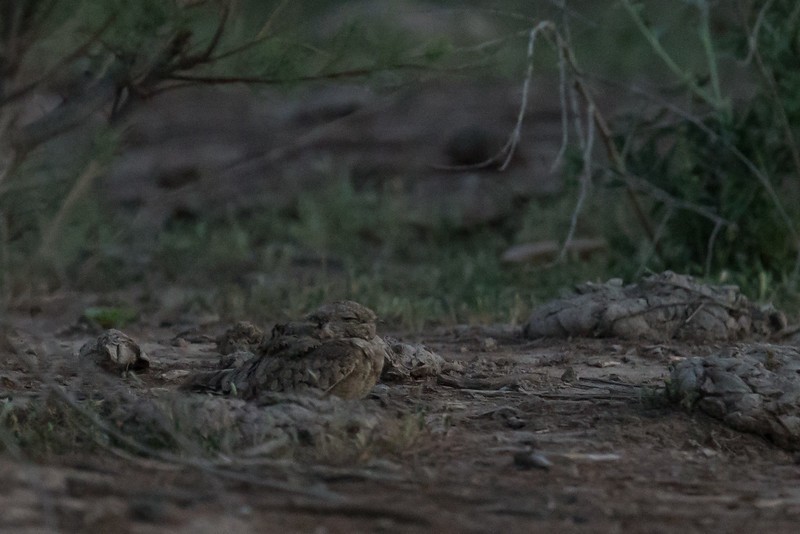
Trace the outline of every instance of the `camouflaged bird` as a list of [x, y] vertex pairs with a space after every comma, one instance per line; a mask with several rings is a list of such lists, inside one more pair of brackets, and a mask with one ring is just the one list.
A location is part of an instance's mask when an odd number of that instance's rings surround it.
[[79, 350], [79, 360], [86, 362], [90, 361], [110, 372], [129, 371], [127, 370], [141, 371], [147, 369], [150, 364], [149, 357], [131, 337], [116, 329], [109, 329], [103, 333], [95, 340], [85, 343]]
[[271, 337], [264, 340], [253, 359], [236, 368], [198, 374], [190, 377], [184, 387], [196, 391], [211, 391], [252, 400], [265, 392], [301, 393], [314, 392], [334, 395], [347, 399], [363, 398], [371, 390], [379, 378], [389, 347], [376, 333], [376, 314], [371, 310], [353, 301], [342, 301], [322, 306], [301, 320], [277, 325], [273, 328]]

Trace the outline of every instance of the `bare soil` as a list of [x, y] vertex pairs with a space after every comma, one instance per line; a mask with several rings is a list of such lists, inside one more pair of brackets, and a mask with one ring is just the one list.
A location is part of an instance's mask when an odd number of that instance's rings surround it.
[[[0, 456], [0, 530], [12, 532], [318, 532], [750, 532], [796, 532], [800, 514], [800, 458], [758, 436], [738, 432], [709, 417], [667, 404], [662, 393], [671, 362], [713, 352], [722, 346], [614, 340], [528, 341], [504, 328], [454, 328], [410, 336], [402, 332], [379, 332], [429, 346], [450, 362], [460, 363], [462, 370], [414, 382], [379, 384], [368, 398], [352, 403], [354, 411], [378, 414], [385, 420], [417, 414], [422, 428], [400, 447], [369, 450], [355, 459], [288, 460], [255, 454], [198, 460], [137, 455], [111, 441], [56, 454], [38, 455], [9, 448]], [[297, 133], [275, 124], [309, 130], [299, 113], [262, 120], [248, 108], [235, 113], [256, 117], [250, 130], [227, 139], [225, 130], [197, 141], [198, 131], [215, 131], [218, 124], [236, 124], [229, 109], [204, 128], [190, 120], [186, 134], [171, 132], [171, 139], [197, 148], [195, 152], [169, 146], [145, 128], [138, 131], [142, 146], [131, 149], [106, 182], [111, 200], [139, 207], [139, 219], [161, 223], [175, 212], [192, 211], [202, 214], [238, 199], [264, 196], [256, 179], [277, 167], [290, 179], [309, 175], [306, 167], [289, 165], [299, 154], [319, 149], [367, 154], [349, 163], [361, 167], [365, 178], [392, 176], [410, 160], [428, 173], [423, 181], [408, 185], [412, 199], [450, 198], [454, 177], [466, 192], [461, 207], [480, 206], [464, 223], [492, 221], [517, 201], [560, 189], [549, 170], [561, 130], [541, 127], [561, 124], [555, 90], [537, 98], [536, 132], [524, 133], [518, 161], [501, 184], [494, 170], [442, 171], [460, 162], [447, 159], [447, 145], [475, 121], [463, 119], [444, 132], [439, 125], [447, 110], [435, 113], [403, 100], [386, 102], [366, 96], [330, 120], [310, 119], [320, 129], [287, 149], [280, 133], [293, 140]], [[70, 328], [86, 301], [66, 294], [67, 307], [40, 303], [6, 319], [34, 353], [39, 366], [54, 374], [33, 373], [22, 361], [35, 359], [18, 345], [4, 346], [0, 335], [0, 398], [7, 404], [39, 398], [47, 384], [69, 384], [78, 348], [97, 333]], [[175, 390], [188, 371], [214, 367], [218, 358], [212, 339], [228, 325], [185, 324], [163, 329], [155, 318], [124, 330], [141, 343], [153, 362], [138, 387], [143, 394]], [[477, 119], [488, 139], [503, 142], [516, 117], [519, 95], [503, 87], [488, 99], [486, 87], [456, 98], [451, 87], [440, 91], [442, 107], [465, 107], [466, 100], [495, 106]], [[410, 122], [409, 136], [381, 113], [388, 108], [390, 119], [411, 109], [422, 118]], [[502, 193], [496, 203], [486, 203], [485, 187]], [[227, 158], [228, 152], [208, 148], [229, 145], [244, 151]], [[174, 162], [159, 151], [161, 146], [182, 158]], [[424, 204], [421, 211], [437, 213], [445, 208]], [[231, 186], [228, 192], [208, 187], [212, 182]], [[231, 180], [211, 180], [226, 168]], [[376, 140], [364, 151], [364, 138]], [[13, 442], [4, 428], [3, 443]], [[231, 165], [243, 158], [250, 165]], [[175, 114], [195, 118], [198, 113]]]
[[[276, 460], [265, 457], [219, 458], [213, 468], [134, 455], [112, 446], [30, 459], [23, 451], [8, 451], [0, 457], [1, 530], [19, 532], [81, 531], [110, 532], [619, 532], [794, 532], [800, 516], [800, 465], [797, 457], [757, 436], [740, 433], [711, 418], [664, 403], [662, 393], [670, 362], [720, 348], [679, 344], [647, 344], [618, 340], [525, 341], [506, 328], [462, 328], [435, 330], [414, 337], [461, 367], [461, 371], [413, 383], [380, 385], [358, 407], [390, 419], [393, 414], [419, 414], [425, 424], [411, 442], [396, 450], [377, 450], [354, 462]], [[176, 346], [174, 329], [137, 327], [125, 330], [141, 342], [153, 361], [149, 372], [141, 375], [144, 390], [176, 388], [183, 371], [213, 366], [217, 357], [211, 340], [220, 327], [200, 327]], [[90, 334], [51, 328], [57, 321], [43, 317], [12, 320], [41, 360], [63, 357], [65, 363]], [[1, 397], [14, 400], [35, 396], [43, 386], [42, 378], [27, 371], [17, 355], [3, 354]]]

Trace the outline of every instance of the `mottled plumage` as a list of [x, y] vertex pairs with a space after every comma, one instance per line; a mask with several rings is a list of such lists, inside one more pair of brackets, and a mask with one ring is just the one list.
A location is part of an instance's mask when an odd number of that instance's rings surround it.
[[146, 354], [133, 339], [117, 329], [111, 329], [106, 331], [95, 340], [84, 343], [79, 352], [79, 358], [83, 361], [91, 361], [106, 370], [114, 372], [132, 370], [143, 370], [149, 368], [150, 360]]
[[227, 355], [244, 351], [250, 351], [257, 347], [263, 342], [264, 334], [260, 329], [251, 323], [246, 321], [242, 321], [237, 323], [216, 339], [217, 348], [221, 355]]
[[363, 398], [377, 382], [389, 347], [376, 334], [376, 316], [370, 309], [351, 301], [342, 301], [322, 306], [301, 320], [277, 325], [273, 328], [272, 335], [262, 343], [255, 358], [237, 368], [195, 375], [189, 379], [185, 387], [195, 390], [202, 390], [234, 395], [247, 399], [255, 398], [262, 392], [302, 393], [312, 391], [336, 395], [348, 399]]

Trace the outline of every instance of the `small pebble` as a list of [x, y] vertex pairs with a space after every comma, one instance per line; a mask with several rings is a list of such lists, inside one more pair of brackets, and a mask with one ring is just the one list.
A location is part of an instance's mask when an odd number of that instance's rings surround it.
[[569, 383], [576, 382], [578, 379], [577, 374], [575, 370], [572, 366], [568, 366], [562, 374], [560, 379], [564, 382]]
[[532, 451], [522, 451], [514, 454], [514, 464], [520, 469], [526, 470], [535, 468], [545, 470], [549, 470], [552, 465], [552, 462], [546, 458], [543, 454]]

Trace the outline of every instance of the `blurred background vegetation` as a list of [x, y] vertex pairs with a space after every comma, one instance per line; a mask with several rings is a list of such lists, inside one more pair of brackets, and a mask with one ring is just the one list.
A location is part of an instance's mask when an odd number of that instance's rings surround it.
[[[742, 286], [751, 297], [775, 302], [796, 312], [799, 261], [798, 210], [800, 99], [800, 6], [789, 0], [712, 2], [702, 0], [540, 1], [462, 2], [316, 2], [176, 0], [20, 0], [0, 4], [0, 309], [14, 313], [33, 313], [40, 298], [71, 291], [94, 296], [86, 302], [110, 307], [112, 317], [172, 322], [219, 318], [276, 319], [305, 311], [322, 301], [348, 297], [372, 306], [389, 322], [405, 329], [460, 322], [522, 322], [533, 305], [575, 283], [670, 269]], [[291, 95], [325, 84], [358, 84], [384, 95], [426, 80], [504, 79], [522, 87], [533, 59], [532, 83], [565, 75], [563, 102], [571, 133], [560, 173], [562, 192], [517, 206], [505, 221], [463, 229], [446, 224], [424, 229], [404, 217], [405, 206], [392, 191], [354, 188], [350, 176], [332, 170], [329, 185], [304, 191], [292, 205], [171, 221], [155, 234], [141, 234], [131, 227], [131, 214], [108, 202], [97, 186], [130, 143], [125, 118], [159, 94], [176, 86], [243, 85], [257, 95], [264, 87]], [[567, 240], [571, 236], [601, 238], [608, 246], [587, 259], [571, 253], [537, 262], [503, 262], [503, 254], [513, 245]], [[536, 52], [528, 55], [534, 27]]]

